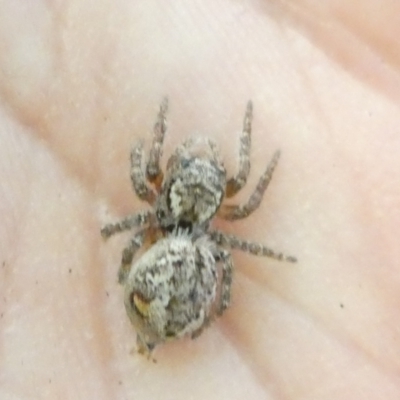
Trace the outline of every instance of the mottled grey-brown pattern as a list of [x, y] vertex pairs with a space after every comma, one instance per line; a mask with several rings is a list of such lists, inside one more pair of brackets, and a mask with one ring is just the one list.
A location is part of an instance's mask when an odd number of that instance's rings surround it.
[[[164, 174], [160, 167], [162, 148], [166, 131], [166, 116], [168, 101], [163, 99], [154, 127], [153, 140], [147, 164], [143, 169], [143, 147], [140, 142], [131, 150], [131, 178], [134, 191], [140, 199], [147, 202], [152, 208], [126, 217], [115, 223], [105, 225], [101, 231], [102, 237], [107, 238], [117, 233], [138, 228], [123, 251], [118, 277], [119, 281], [125, 288], [125, 306], [129, 317], [137, 332], [138, 351], [149, 355], [156, 345], [187, 335], [197, 337], [212, 321], [229, 307], [232, 281], [233, 266], [230, 249], [238, 249], [252, 254], [295, 263], [297, 259], [272, 250], [264, 245], [252, 242], [216, 230], [211, 227], [214, 217], [230, 220], [245, 218], [258, 208], [271, 179], [281, 152], [276, 152], [260, 178], [255, 189], [245, 204], [226, 204], [224, 199], [232, 197], [244, 187], [250, 172], [250, 155], [252, 116], [252, 102], [247, 105], [240, 142], [238, 173], [229, 180], [215, 143], [209, 139], [200, 140], [189, 139], [181, 144], [170, 157]], [[136, 252], [142, 247], [145, 251], [141, 257], [133, 263]]]

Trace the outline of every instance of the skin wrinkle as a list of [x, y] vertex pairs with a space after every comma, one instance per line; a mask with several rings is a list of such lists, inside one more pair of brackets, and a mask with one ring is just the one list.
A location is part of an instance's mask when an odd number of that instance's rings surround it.
[[[365, 27], [359, 22], [364, 21], [364, 17], [376, 12], [375, 10], [371, 10], [363, 15], [360, 15], [360, 18], [352, 19], [352, 12], [343, 8], [338, 7], [335, 13], [338, 21], [344, 28], [360, 39], [363, 44], [376, 53], [380, 54], [383, 60], [390, 65], [394, 73], [400, 67], [400, 59], [396, 53], [390, 50], [395, 42], [396, 33], [399, 34], [397, 25], [397, 32], [390, 31], [386, 33], [386, 29], [377, 29], [371, 30], [370, 27], [375, 21], [369, 19], [369, 26]], [[362, 6], [366, 8], [377, 6], [377, 4], [369, 3], [363, 3]], [[388, 20], [384, 21], [387, 25]], [[379, 4], [378, 8], [381, 7]]]
[[[381, 92], [390, 99], [399, 102], [400, 85], [398, 69], [391, 68], [388, 71], [386, 63], [382, 63], [385, 55], [379, 54], [382, 50], [378, 47], [371, 47], [371, 45], [367, 45], [367, 38], [363, 37], [361, 40], [356, 30], [351, 28], [351, 23], [345, 24], [339, 19], [332, 19], [334, 14], [329, 11], [325, 13], [313, 12], [315, 7], [304, 8], [304, 3], [280, 0], [280, 4], [283, 8], [278, 15], [283, 26], [295, 27], [301, 31], [323, 51], [327, 52], [327, 56], [331, 58], [350, 73], [355, 78]], [[375, 71], [380, 69], [383, 73], [371, 75], [371, 69]], [[343, 25], [346, 29], [340, 29]], [[351, 19], [350, 14], [347, 19]], [[357, 51], [353, 51], [356, 47]]]
[[[311, 325], [317, 327], [318, 331], [328, 338], [329, 341], [336, 343], [342, 348], [348, 349], [353, 355], [357, 355], [362, 364], [368, 363], [368, 365], [372, 365], [377, 371], [382, 369], [387, 377], [395, 381], [397, 380], [398, 372], [388, 368], [366, 351], [365, 348], [360, 347], [355, 340], [347, 338], [340, 334], [340, 330], [335, 330], [323, 323], [321, 319], [314, 316], [308, 312], [297, 312], [305, 310], [283, 296], [272, 289], [265, 290], [259, 280], [255, 280], [240, 271], [236, 273], [242, 276], [241, 282], [249, 283], [253, 286], [263, 290], [263, 297], [271, 297], [280, 304], [293, 310], [295, 315], [300, 315], [302, 320], [313, 323], [307, 325]], [[270, 384], [266, 386], [272, 387], [273, 398], [282, 399], [289, 398], [285, 389], [280, 390], [277, 384], [283, 377], [276, 376], [272, 373], [266, 372], [265, 369], [260, 370], [259, 365], [255, 364], [247, 350], [237, 345], [239, 342], [243, 341], [241, 333], [243, 330], [238, 323], [233, 321], [233, 317], [228, 314], [227, 318], [228, 324], [220, 326], [222, 330], [226, 335], [227, 339], [232, 342], [236, 350], [247, 363], [260, 384], [264, 383], [268, 375]], [[267, 366], [261, 355], [256, 356], [264, 361], [260, 364]], [[255, 293], [254, 289], [248, 292]], [[303, 398], [301, 395], [297, 398]], [[308, 398], [306, 394], [305, 398]]]
[[[369, 364], [374, 366], [377, 370], [382, 370], [389, 377], [395, 381], [400, 373], [400, 369], [389, 366], [364, 346], [357, 343], [357, 339], [348, 334], [345, 334], [338, 329], [333, 327], [333, 325], [328, 325], [321, 315], [308, 309], [300, 303], [295, 303], [282, 292], [271, 287], [268, 287], [266, 296], [272, 296], [287, 307], [291, 308], [296, 314], [304, 316], [308, 321], [312, 321], [312, 325], [318, 328], [320, 332], [329, 337], [343, 347], [350, 349]], [[236, 274], [242, 275], [244, 279], [248, 280], [251, 284], [260, 289], [265, 288], [265, 283], [261, 280], [259, 276], [255, 277], [254, 274], [248, 273], [241, 271], [236, 271]]]

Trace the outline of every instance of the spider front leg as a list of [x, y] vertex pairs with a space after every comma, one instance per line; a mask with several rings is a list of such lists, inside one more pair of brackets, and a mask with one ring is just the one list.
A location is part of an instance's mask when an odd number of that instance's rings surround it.
[[261, 177], [254, 191], [247, 202], [241, 205], [222, 205], [218, 213], [221, 218], [228, 220], [235, 220], [244, 218], [248, 216], [258, 208], [262, 200], [264, 194], [271, 180], [274, 171], [279, 159], [280, 155], [280, 151], [278, 149], [275, 153], [267, 168]]
[[231, 290], [233, 270], [233, 265], [232, 258], [230, 252], [224, 249], [220, 249], [217, 257], [222, 264], [221, 292], [219, 304], [217, 309], [217, 313], [219, 316], [223, 314], [224, 311], [228, 308], [230, 304]]
[[239, 238], [234, 235], [227, 234], [213, 229], [210, 233], [210, 236], [218, 245], [227, 247], [231, 249], [238, 249], [251, 254], [258, 256], [264, 256], [275, 259], [281, 261], [291, 262], [293, 263], [297, 262], [297, 258], [293, 256], [284, 255], [283, 253], [276, 252], [273, 250], [262, 244], [244, 240]]
[[121, 264], [118, 273], [118, 282], [121, 284], [125, 283], [130, 271], [132, 265], [132, 261], [135, 254], [142, 246], [146, 237], [148, 229], [145, 228], [135, 234], [123, 251], [122, 256]]
[[246, 112], [244, 117], [242, 133], [240, 139], [239, 166], [239, 170], [237, 175], [228, 180], [226, 187], [226, 197], [231, 197], [238, 193], [241, 188], [246, 184], [247, 180], [250, 170], [250, 156], [251, 138], [252, 110], [253, 110], [251, 100], [247, 104]]
[[131, 161], [131, 168], [130, 175], [132, 184], [135, 192], [140, 199], [152, 205], [154, 204], [156, 197], [156, 193], [147, 185], [146, 181], [142, 167], [143, 157], [143, 146], [141, 142], [132, 149], [130, 157]]
[[119, 221], [115, 223], [111, 223], [104, 226], [101, 230], [101, 234], [104, 239], [106, 239], [115, 234], [138, 227], [144, 226], [150, 222], [152, 215], [153, 217], [153, 212], [146, 210], [148, 211], [143, 211], [139, 213], [128, 216]]
[[162, 148], [164, 140], [166, 129], [167, 131], [166, 120], [166, 115], [168, 108], [168, 99], [164, 98], [160, 106], [160, 108], [155, 125], [153, 131], [153, 140], [151, 149], [149, 154], [149, 158], [146, 169], [146, 176], [149, 182], [157, 185], [155, 186], [161, 186], [163, 178], [163, 174], [160, 167], [160, 161], [162, 154]]

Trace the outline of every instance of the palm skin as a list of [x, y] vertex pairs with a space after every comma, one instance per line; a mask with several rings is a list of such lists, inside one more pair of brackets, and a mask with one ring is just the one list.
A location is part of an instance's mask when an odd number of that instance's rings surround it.
[[[2, 104], [0, 115], [0, 211], [1, 319], [2, 355], [0, 363], [0, 398], [43, 399], [205, 398], [228, 399], [399, 399], [400, 391], [398, 317], [400, 301], [399, 264], [400, 189], [398, 183], [400, 141], [399, 84], [398, 5], [391, 2], [332, 2], [298, 1], [294, 3], [186, 2], [170, 4], [155, 0], [138, 5], [132, 2], [110, 3], [67, 2], [57, 4], [3, 2], [0, 6], [0, 85]], [[136, 336], [126, 317], [116, 276], [120, 254], [127, 237], [110, 240], [105, 246], [99, 233], [105, 206], [117, 218], [144, 207], [132, 193], [129, 180], [129, 152], [132, 142], [149, 137], [158, 103], [165, 93], [171, 99], [166, 155], [193, 132], [210, 136], [221, 146], [228, 170], [234, 173], [243, 109], [248, 97], [254, 101], [252, 168], [248, 184], [240, 198], [247, 197], [274, 150], [280, 148], [283, 155], [259, 210], [242, 222], [222, 224], [224, 230], [265, 243], [297, 256], [300, 262], [292, 265], [234, 253], [235, 270], [231, 309], [196, 341], [184, 340], [157, 349], [157, 365], [131, 352]]]

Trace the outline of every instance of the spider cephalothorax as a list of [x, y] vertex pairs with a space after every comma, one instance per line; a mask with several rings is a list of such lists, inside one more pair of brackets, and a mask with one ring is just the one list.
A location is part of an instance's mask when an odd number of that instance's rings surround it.
[[164, 179], [154, 206], [158, 222], [161, 227], [170, 231], [177, 227], [192, 230], [193, 226], [201, 225], [211, 220], [218, 210], [224, 197], [226, 186], [226, 171], [217, 154], [215, 144], [209, 140], [203, 141], [188, 140], [174, 152], [168, 162]]

